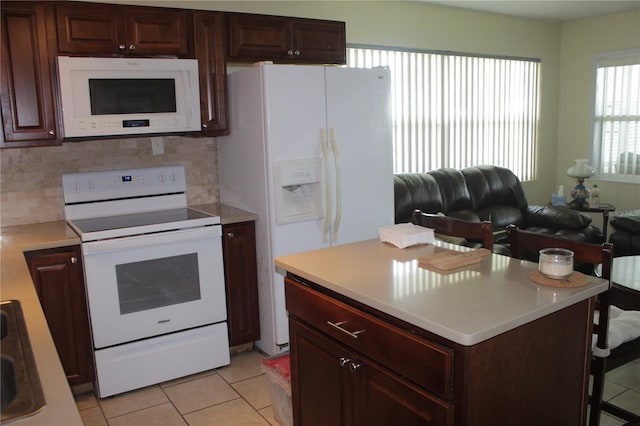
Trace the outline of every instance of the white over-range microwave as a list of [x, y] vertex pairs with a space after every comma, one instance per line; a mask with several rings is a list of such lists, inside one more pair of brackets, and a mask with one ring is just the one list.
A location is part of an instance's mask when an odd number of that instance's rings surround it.
[[65, 138], [122, 135], [153, 134], [177, 132], [201, 131], [199, 85], [197, 60], [187, 59], [66, 57], [61, 55], [57, 60], [64, 133]]

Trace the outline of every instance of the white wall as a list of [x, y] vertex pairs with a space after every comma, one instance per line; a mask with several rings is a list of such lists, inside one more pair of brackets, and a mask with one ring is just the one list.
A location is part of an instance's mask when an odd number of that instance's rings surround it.
[[[595, 53], [633, 48], [640, 48], [640, 10], [629, 12], [569, 22], [562, 24], [558, 134], [558, 160], [556, 170], [556, 180], [568, 187], [575, 187], [575, 182], [565, 175], [567, 168], [573, 164], [573, 160], [579, 158], [589, 158], [592, 118], [593, 92], [593, 57]], [[601, 189], [601, 201], [614, 204], [617, 208], [616, 214], [623, 214], [630, 211], [640, 209], [640, 184], [618, 183], [590, 179], [586, 182], [591, 186], [596, 182]]]

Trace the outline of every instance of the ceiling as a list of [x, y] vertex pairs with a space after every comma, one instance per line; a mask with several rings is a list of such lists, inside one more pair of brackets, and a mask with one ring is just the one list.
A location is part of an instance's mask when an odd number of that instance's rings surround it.
[[640, 0], [520, 0], [498, 0], [494, 1], [474, 0], [420, 0], [428, 3], [502, 14], [527, 18], [548, 20], [560, 22], [604, 15], [627, 11], [634, 9], [640, 9]]

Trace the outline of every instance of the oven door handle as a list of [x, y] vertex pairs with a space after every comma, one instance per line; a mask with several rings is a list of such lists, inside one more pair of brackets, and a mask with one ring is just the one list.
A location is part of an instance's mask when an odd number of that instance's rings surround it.
[[82, 243], [83, 256], [111, 251], [152, 246], [173, 243], [184, 241], [191, 241], [203, 239], [220, 238], [222, 233], [220, 225], [209, 226], [149, 234]]

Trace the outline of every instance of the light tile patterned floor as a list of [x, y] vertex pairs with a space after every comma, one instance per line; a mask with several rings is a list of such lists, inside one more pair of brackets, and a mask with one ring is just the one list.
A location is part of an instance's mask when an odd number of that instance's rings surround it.
[[[618, 406], [634, 413], [640, 414], [640, 358], [607, 373], [604, 391], [604, 399]], [[625, 423], [621, 420], [611, 416], [603, 412], [600, 422], [600, 426], [618, 426]]]
[[[261, 360], [265, 357], [260, 352], [254, 351], [234, 355], [229, 366], [101, 400], [97, 400], [93, 395], [86, 395], [76, 398], [78, 408], [86, 426], [177, 425], [203, 426], [207, 425], [224, 426], [278, 425], [273, 416], [266, 377], [261, 370]], [[630, 411], [640, 413], [640, 359], [607, 373], [605, 388], [605, 398]], [[624, 423], [620, 420], [603, 413], [600, 426], [619, 426]]]
[[266, 377], [261, 368], [261, 361], [265, 356], [259, 352], [253, 351], [232, 356], [230, 365], [217, 369], [119, 395], [99, 400], [91, 394], [77, 397], [76, 402], [85, 426], [177, 425], [186, 426], [229, 426], [278, 425], [273, 416]]

